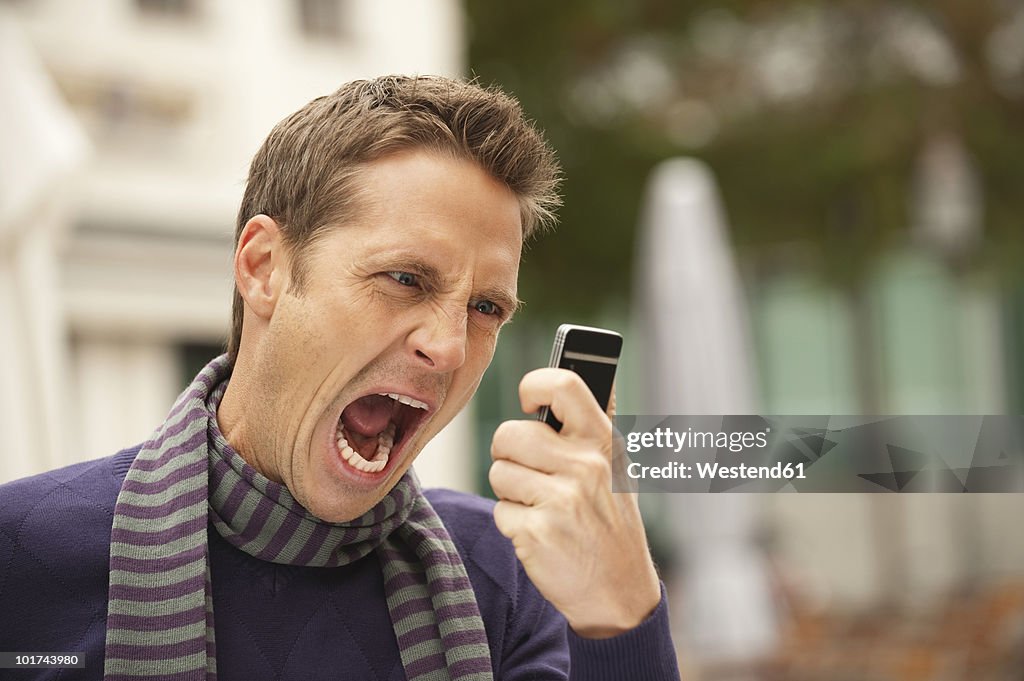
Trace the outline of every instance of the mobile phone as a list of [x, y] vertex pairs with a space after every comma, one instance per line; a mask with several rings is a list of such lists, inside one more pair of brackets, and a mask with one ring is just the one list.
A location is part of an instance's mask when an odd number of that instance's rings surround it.
[[[568, 324], [563, 324], [557, 329], [548, 366], [572, 370], [581, 376], [603, 411], [607, 410], [623, 341], [622, 336], [616, 332], [604, 329]], [[551, 412], [548, 406], [543, 406], [538, 415], [538, 419], [547, 423], [557, 431], [561, 430], [562, 424]]]

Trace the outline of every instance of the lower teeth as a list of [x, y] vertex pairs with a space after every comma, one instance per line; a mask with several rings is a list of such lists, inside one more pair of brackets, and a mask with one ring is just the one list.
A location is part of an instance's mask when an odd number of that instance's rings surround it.
[[388, 427], [377, 436], [378, 442], [376, 450], [372, 458], [367, 460], [349, 444], [340, 427], [337, 433], [337, 444], [342, 457], [352, 467], [364, 472], [379, 472], [387, 465], [395, 434], [395, 426], [392, 422]]

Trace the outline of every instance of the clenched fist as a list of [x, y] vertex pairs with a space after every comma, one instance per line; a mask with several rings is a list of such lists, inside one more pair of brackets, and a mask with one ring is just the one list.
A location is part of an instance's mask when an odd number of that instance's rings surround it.
[[499, 500], [493, 512], [498, 530], [512, 541], [517, 555], [538, 590], [564, 615], [576, 634], [588, 638], [607, 638], [637, 627], [660, 602], [660, 584], [649, 552], [636, 494], [612, 493], [612, 424], [580, 377], [569, 370], [545, 367], [528, 373], [518, 386], [522, 411], [532, 414], [545, 404], [564, 425], [560, 433], [536, 419], [504, 421], [493, 435], [489, 480]]

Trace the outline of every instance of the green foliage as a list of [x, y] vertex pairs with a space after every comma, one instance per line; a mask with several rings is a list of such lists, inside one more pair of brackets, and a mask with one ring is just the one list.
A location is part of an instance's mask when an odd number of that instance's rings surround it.
[[1024, 73], [997, 78], [990, 62], [996, 32], [1024, 19], [1024, 10], [998, 0], [922, 2], [723, 1], [678, 3], [667, 0], [498, 3], [468, 0], [471, 70], [480, 80], [512, 91], [547, 134], [563, 161], [565, 202], [558, 231], [533, 243], [524, 260], [522, 290], [530, 315], [593, 315], [610, 300], [629, 295], [634, 235], [648, 172], [661, 160], [681, 154], [706, 159], [719, 180], [737, 249], [754, 266], [769, 263], [780, 246], [798, 241], [811, 249], [822, 274], [848, 284], [857, 281], [876, 252], [908, 239], [915, 172], [924, 143], [934, 134], [953, 134], [968, 149], [983, 191], [985, 248], [970, 257], [1013, 267], [1009, 254], [1021, 253], [1021, 216], [1024, 212]]

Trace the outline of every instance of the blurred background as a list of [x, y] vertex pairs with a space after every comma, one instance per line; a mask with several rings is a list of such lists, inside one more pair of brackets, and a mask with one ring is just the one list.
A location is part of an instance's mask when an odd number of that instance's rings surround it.
[[[519, 416], [516, 386], [523, 372], [546, 363], [554, 330], [565, 321], [618, 328], [627, 338], [618, 384], [621, 413], [899, 414], [1020, 413], [1024, 400], [1024, 280], [1019, 266], [1024, 249], [1024, 3], [1019, 0], [703, 1], [589, 1], [377, 0], [0, 0], [0, 433], [0, 482], [113, 452], [148, 436], [194, 373], [223, 347], [230, 305], [233, 224], [249, 160], [276, 120], [350, 79], [394, 72], [471, 76], [513, 92], [553, 143], [566, 169], [560, 227], [528, 246], [519, 287], [527, 307], [504, 332], [495, 360], [472, 406], [439, 437], [416, 463], [424, 481], [486, 494], [489, 440], [498, 422]], [[927, 680], [1024, 678], [1024, 499], [1018, 495], [647, 495], [642, 500], [656, 557], [671, 594], [680, 663], [687, 679]]]

